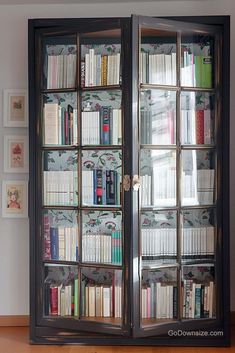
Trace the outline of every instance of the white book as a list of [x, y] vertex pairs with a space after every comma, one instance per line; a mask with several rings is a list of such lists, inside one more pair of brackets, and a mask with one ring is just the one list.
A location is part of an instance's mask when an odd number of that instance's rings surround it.
[[103, 317], [110, 317], [111, 311], [111, 288], [107, 286], [103, 286]]
[[48, 144], [57, 145], [59, 142], [59, 128], [58, 124], [59, 120], [58, 118], [59, 110], [59, 105], [56, 103], [45, 103], [44, 108], [44, 144]]
[[172, 72], [171, 70], [172, 74], [172, 80], [171, 78], [172, 85], [176, 85], [176, 53], [172, 53], [171, 56], [171, 64]]

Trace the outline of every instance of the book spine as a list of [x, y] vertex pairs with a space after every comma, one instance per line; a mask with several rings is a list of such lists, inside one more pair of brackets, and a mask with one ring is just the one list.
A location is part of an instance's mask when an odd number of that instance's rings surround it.
[[58, 315], [58, 287], [50, 287], [50, 314], [53, 315]]

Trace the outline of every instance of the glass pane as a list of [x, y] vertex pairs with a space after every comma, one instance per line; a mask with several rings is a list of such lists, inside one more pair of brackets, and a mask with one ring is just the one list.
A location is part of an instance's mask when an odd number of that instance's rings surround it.
[[176, 85], [176, 33], [172, 32], [168, 32], [157, 29], [145, 28], [141, 28], [141, 42], [139, 71], [140, 83], [158, 84], [161, 85]]
[[59, 151], [43, 151], [43, 165], [44, 169], [43, 174], [43, 187], [44, 185], [43, 204], [46, 205], [52, 205], [73, 206], [78, 204], [78, 176], [77, 167], [78, 159], [76, 151], [66, 151], [63, 150]]
[[151, 266], [169, 263], [175, 263], [177, 258], [177, 232], [176, 234], [177, 226], [177, 216], [176, 211], [167, 211], [163, 212], [157, 211], [142, 211], [141, 216], [141, 245], [142, 263], [142, 267]]
[[196, 318], [194, 319], [203, 318], [215, 318], [216, 312], [216, 293], [215, 282], [214, 265], [206, 266], [184, 266], [182, 273], [183, 302], [182, 312], [183, 318]]
[[75, 88], [76, 75], [77, 59], [77, 55], [76, 36], [63, 36], [57, 37], [46, 38], [44, 41], [44, 54], [43, 83], [43, 87], [47, 89], [72, 88]]
[[121, 31], [118, 29], [110, 31], [103, 31], [101, 32], [84, 34], [82, 38], [81, 53], [81, 87], [101, 86], [114, 85], [119, 85], [121, 81]]
[[181, 253], [183, 261], [193, 261], [197, 262], [205, 260], [205, 261], [214, 260], [215, 250], [215, 213], [213, 209], [202, 209], [198, 210], [188, 210], [182, 211], [182, 234]]
[[78, 231], [77, 216], [77, 212], [72, 210], [44, 210], [43, 215], [43, 228], [44, 250], [44, 260], [78, 261]]
[[82, 268], [81, 274], [82, 278], [81, 299], [81, 315], [83, 319], [97, 321], [101, 321], [105, 323], [109, 323], [121, 325], [123, 300], [122, 295], [122, 270], [103, 269], [97, 268]]
[[178, 300], [177, 277], [177, 268], [163, 268], [165, 269], [147, 270], [142, 270], [141, 293], [141, 311], [142, 325], [151, 325], [157, 323], [171, 321], [178, 318]]
[[82, 150], [82, 201], [83, 205], [96, 205], [117, 206], [121, 204], [121, 192], [122, 170], [122, 150]]
[[143, 90], [140, 94], [140, 140], [141, 144], [168, 145], [175, 144], [176, 126], [176, 92], [172, 91], [152, 90]]
[[174, 206], [176, 203], [176, 152], [171, 150], [151, 150], [145, 149], [141, 150], [140, 157], [140, 170], [141, 180], [140, 199], [140, 203], [142, 207], [147, 206], [157, 206], [161, 207], [168, 206]]
[[78, 142], [78, 134], [77, 111], [77, 95], [74, 93], [59, 93], [55, 94], [48, 94], [43, 96], [43, 145], [76, 145]]
[[74, 317], [78, 316], [79, 311], [78, 302], [78, 272], [77, 267], [73, 266], [65, 265], [61, 266], [59, 265], [45, 264], [44, 269], [44, 282], [43, 295], [44, 301], [44, 316], [53, 316]]
[[119, 211], [114, 212], [100, 211], [82, 211], [82, 261], [86, 262], [107, 263], [117, 265], [122, 265], [122, 213]]
[[215, 95], [205, 92], [182, 92], [181, 95], [181, 144], [214, 144], [214, 136], [215, 114], [214, 108]]
[[214, 44], [214, 38], [207, 36], [191, 34], [193, 35], [188, 34], [187, 36], [182, 36], [181, 53], [181, 85], [184, 86], [194, 87], [209, 88], [213, 88], [213, 70], [214, 62], [213, 58]]
[[86, 91], [82, 93], [82, 145], [120, 145], [122, 142], [122, 125], [121, 102], [122, 95], [121, 91], [117, 90], [115, 91], [98, 91], [92, 92]]
[[208, 205], [213, 204], [214, 200], [214, 185], [215, 177], [214, 156], [214, 152], [207, 150], [183, 150], [182, 153], [182, 205]]

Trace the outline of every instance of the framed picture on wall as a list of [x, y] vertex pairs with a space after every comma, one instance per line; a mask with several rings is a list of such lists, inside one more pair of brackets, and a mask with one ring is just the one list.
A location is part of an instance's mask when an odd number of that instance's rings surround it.
[[28, 173], [28, 139], [26, 135], [5, 135], [4, 138], [4, 172], [9, 173]]
[[2, 217], [11, 218], [28, 218], [28, 181], [7, 180], [2, 182]]
[[3, 92], [3, 122], [4, 127], [26, 127], [28, 126], [27, 99], [27, 90], [23, 89], [4, 89]]

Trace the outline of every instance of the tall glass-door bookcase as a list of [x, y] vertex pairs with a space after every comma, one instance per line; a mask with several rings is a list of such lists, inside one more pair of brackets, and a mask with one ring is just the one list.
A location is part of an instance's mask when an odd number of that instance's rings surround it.
[[58, 19], [29, 20], [29, 98], [30, 128], [30, 191], [31, 327], [31, 342], [48, 344], [61, 343], [130, 345], [227, 345], [229, 341], [228, 323], [229, 307], [229, 273], [228, 269], [229, 229], [228, 167], [229, 155], [229, 120], [228, 116], [229, 72], [228, 52], [229, 24], [228, 17], [169, 19], [133, 16], [128, 18]]

